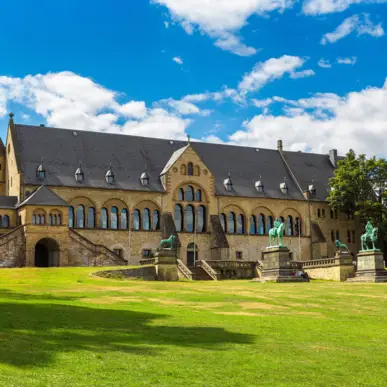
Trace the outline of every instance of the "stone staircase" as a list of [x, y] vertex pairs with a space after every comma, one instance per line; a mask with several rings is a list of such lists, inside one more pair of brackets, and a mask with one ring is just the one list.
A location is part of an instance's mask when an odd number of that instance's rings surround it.
[[215, 282], [218, 278], [216, 271], [211, 268], [207, 263], [206, 261], [202, 260], [198, 261], [197, 261], [195, 266], [190, 266], [188, 267], [192, 274], [192, 279], [195, 280], [215, 280]]

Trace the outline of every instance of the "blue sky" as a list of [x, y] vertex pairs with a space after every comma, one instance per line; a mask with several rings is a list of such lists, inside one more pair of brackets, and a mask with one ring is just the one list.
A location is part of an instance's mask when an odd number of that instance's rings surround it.
[[387, 39], [384, 31], [387, 15], [387, 3], [357, 0], [357, 5], [349, 0], [312, 0], [301, 2], [282, 0], [143, 0], [79, 1], [69, 0], [65, 2], [14, 0], [1, 3], [0, 48], [4, 58], [0, 63], [0, 136], [5, 137], [8, 113], [14, 111], [16, 123], [36, 124], [169, 138], [185, 138], [188, 132], [194, 139], [273, 148], [278, 138], [283, 138], [286, 149], [322, 152], [334, 147], [343, 153], [350, 148], [370, 154], [384, 154], [387, 137]]

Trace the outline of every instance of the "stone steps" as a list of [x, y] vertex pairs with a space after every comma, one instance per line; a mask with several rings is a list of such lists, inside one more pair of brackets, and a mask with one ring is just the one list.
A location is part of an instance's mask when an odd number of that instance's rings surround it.
[[192, 273], [192, 279], [195, 280], [213, 280], [209, 274], [201, 267], [197, 266], [188, 266], [189, 269]]

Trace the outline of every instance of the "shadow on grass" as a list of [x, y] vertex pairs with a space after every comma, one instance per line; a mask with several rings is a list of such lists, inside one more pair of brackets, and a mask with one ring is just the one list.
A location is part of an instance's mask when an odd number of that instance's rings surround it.
[[[159, 325], [154, 325], [154, 320], [169, 317], [164, 315], [124, 310], [105, 309], [50, 303], [55, 297], [35, 296], [30, 296], [23, 294], [12, 293], [11, 302], [0, 303], [0, 363], [8, 364], [19, 367], [38, 367], [47, 366], [54, 362], [57, 354], [82, 350], [90, 351], [97, 355], [112, 351], [119, 351], [127, 353], [135, 353], [143, 355], [156, 355], [165, 346], [172, 346], [193, 347], [220, 350], [226, 348], [226, 344], [252, 344], [254, 339], [252, 335], [230, 332], [218, 327], [190, 327]], [[21, 302], [13, 302], [18, 298]], [[0, 295], [5, 293], [0, 290]]]

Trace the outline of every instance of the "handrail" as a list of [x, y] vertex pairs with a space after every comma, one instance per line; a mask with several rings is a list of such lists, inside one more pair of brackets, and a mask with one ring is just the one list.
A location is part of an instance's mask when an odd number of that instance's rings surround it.
[[178, 268], [180, 271], [187, 279], [192, 280], [192, 271], [179, 259], [177, 259]]
[[218, 280], [218, 276], [216, 271], [204, 260], [198, 260], [196, 266], [202, 267], [201, 268], [214, 280]]
[[140, 260], [140, 264], [141, 266], [148, 265], [154, 265], [156, 262], [156, 258], [144, 258], [146, 259], [142, 259]]

